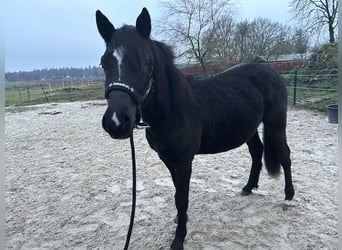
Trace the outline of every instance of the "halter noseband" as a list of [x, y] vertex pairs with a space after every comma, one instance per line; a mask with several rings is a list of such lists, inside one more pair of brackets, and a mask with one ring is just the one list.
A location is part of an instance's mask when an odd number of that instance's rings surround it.
[[121, 81], [117, 81], [110, 83], [107, 87], [105, 91], [105, 98], [108, 99], [109, 97], [110, 92], [116, 90], [122, 91], [128, 94], [133, 100], [137, 107], [136, 124], [137, 125], [139, 124], [141, 117], [141, 105], [146, 98], [150, 92], [152, 87], [153, 81], [153, 67], [154, 69], [153, 63], [151, 66], [150, 77], [147, 89], [143, 95], [141, 95], [132, 87], [128, 85]]

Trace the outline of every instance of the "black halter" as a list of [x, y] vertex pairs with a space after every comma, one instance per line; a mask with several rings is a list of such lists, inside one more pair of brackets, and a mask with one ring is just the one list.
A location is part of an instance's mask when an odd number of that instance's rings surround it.
[[125, 83], [121, 81], [117, 81], [110, 83], [107, 87], [105, 91], [105, 98], [108, 99], [109, 97], [110, 92], [115, 90], [122, 91], [128, 94], [133, 100], [137, 107], [136, 121], [136, 125], [140, 125], [141, 115], [141, 105], [151, 91], [153, 82], [153, 71], [154, 67], [153, 64], [151, 65], [150, 76], [148, 86], [144, 94], [140, 95], [134, 88]]

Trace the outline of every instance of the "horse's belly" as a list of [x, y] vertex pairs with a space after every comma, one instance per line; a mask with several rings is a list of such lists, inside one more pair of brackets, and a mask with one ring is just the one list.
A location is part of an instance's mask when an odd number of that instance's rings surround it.
[[245, 143], [246, 139], [241, 138], [240, 140], [233, 140], [230, 138], [226, 137], [223, 137], [219, 138], [211, 138], [205, 139], [203, 138], [198, 154], [211, 154], [223, 152], [236, 148], [240, 146]]
[[236, 148], [240, 146], [246, 142], [253, 136], [257, 129], [261, 121], [261, 117], [257, 119], [247, 121], [249, 122], [242, 123], [230, 124], [226, 124], [226, 126], [213, 127], [210, 129], [206, 129], [202, 132], [201, 145], [198, 154], [210, 154], [222, 152], [230, 150]]

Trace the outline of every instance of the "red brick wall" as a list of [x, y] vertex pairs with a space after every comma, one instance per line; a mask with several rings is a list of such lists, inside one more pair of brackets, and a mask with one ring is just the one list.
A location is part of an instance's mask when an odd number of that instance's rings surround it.
[[293, 61], [279, 62], [274, 62], [264, 63], [270, 66], [273, 69], [279, 73], [287, 72], [303, 66], [307, 63], [306, 62], [305, 60], [297, 60]]
[[[206, 66], [206, 73], [200, 65], [195, 65], [184, 68], [181, 69], [182, 72], [186, 74], [194, 74], [213, 73], [217, 73], [222, 71], [239, 63], [235, 62], [227, 62], [229, 63], [221, 64], [211, 64]], [[270, 66], [271, 68], [280, 73], [287, 72], [296, 68], [302, 67], [307, 62], [303, 60], [294, 60], [296, 61], [276, 62], [271, 62], [265, 63], [265, 64]]]

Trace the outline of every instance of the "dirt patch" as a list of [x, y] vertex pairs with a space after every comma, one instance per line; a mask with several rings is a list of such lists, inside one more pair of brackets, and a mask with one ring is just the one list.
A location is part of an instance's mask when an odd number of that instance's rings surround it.
[[[131, 172], [129, 140], [112, 140], [101, 128], [101, 118], [106, 107], [103, 102], [77, 102], [53, 105], [38, 105], [33, 109], [18, 113], [6, 112], [5, 123], [6, 201], [6, 249], [123, 249], [128, 226], [131, 206]], [[247, 183], [251, 161], [246, 145], [223, 154], [195, 156], [190, 191], [188, 233], [185, 243], [185, 249], [337, 249], [337, 170], [337, 125], [328, 123], [326, 117], [316, 113], [300, 110], [290, 110], [288, 114], [288, 142], [292, 152], [293, 179], [296, 192], [294, 209], [283, 212], [284, 186], [283, 174], [278, 180], [270, 179], [263, 169], [258, 188], [252, 195], [245, 197], [239, 195], [241, 188]], [[135, 131], [135, 139], [137, 159], [137, 206], [135, 223], [129, 249], [169, 249], [175, 230], [174, 218], [176, 214], [173, 197], [174, 190], [170, 175], [154, 151], [149, 148], [144, 136], [144, 131]], [[38, 115], [43, 112], [61, 112], [57, 115]]]

